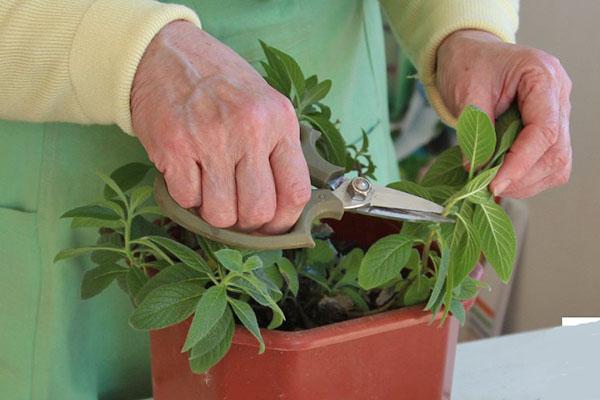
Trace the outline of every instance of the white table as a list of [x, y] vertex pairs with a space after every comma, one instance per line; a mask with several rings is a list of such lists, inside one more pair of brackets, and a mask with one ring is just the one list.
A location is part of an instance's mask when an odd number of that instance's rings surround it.
[[600, 322], [570, 327], [561, 327], [465, 343], [458, 345], [452, 395], [452, 400], [600, 400]]

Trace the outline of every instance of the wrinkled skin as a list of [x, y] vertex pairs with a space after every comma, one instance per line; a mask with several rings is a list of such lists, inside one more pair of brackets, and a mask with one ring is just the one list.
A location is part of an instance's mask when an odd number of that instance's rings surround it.
[[503, 114], [516, 97], [522, 117], [524, 128], [508, 153], [502, 166], [490, 187], [494, 194], [514, 198], [527, 198], [547, 189], [564, 184], [569, 180], [572, 162], [569, 128], [571, 81], [558, 60], [554, 57], [542, 51], [522, 46], [503, 43], [494, 35], [479, 31], [458, 31], [447, 37], [438, 50], [436, 82], [443, 99], [452, 113], [457, 116], [466, 105], [475, 104], [493, 118]]
[[282, 95], [270, 87], [250, 65], [232, 50], [192, 24], [184, 21], [176, 21], [163, 28], [150, 44], [136, 72], [131, 99], [133, 128], [155, 166], [164, 174], [168, 189], [175, 201], [185, 208], [198, 208], [203, 219], [215, 227], [270, 233], [287, 231], [295, 222], [310, 197], [311, 189], [306, 162], [301, 151], [298, 122], [292, 104]]

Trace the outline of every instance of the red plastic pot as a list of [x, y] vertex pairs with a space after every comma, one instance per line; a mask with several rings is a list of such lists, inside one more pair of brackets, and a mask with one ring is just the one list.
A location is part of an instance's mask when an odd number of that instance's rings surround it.
[[[244, 328], [237, 328], [230, 351], [221, 362], [205, 374], [198, 375], [191, 373], [186, 354], [180, 353], [189, 325], [189, 320], [178, 325], [151, 333], [152, 368], [154, 400], [272, 400], [276, 399], [295, 400], [434, 400], [449, 399], [458, 331], [458, 322], [450, 317], [442, 328], [436, 323], [431, 324], [431, 314], [422, 311], [421, 305], [302, 331], [290, 332], [262, 330], [267, 352], [259, 356], [257, 342]], [[342, 221], [333, 223], [336, 234], [365, 247], [384, 235], [398, 232], [399, 226], [392, 222], [348, 214]]]

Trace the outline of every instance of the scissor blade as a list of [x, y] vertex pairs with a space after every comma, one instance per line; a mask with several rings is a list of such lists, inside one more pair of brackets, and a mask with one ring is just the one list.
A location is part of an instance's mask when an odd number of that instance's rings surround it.
[[410, 211], [416, 211], [441, 215], [444, 209], [442, 206], [421, 197], [404, 192], [388, 188], [384, 186], [373, 184], [373, 196], [370, 202], [370, 206], [379, 208], [390, 209], [396, 209]]
[[420, 222], [424, 221], [444, 223], [454, 223], [454, 220], [440, 215], [439, 213], [433, 213], [429, 212], [408, 210], [383, 208], [369, 206], [366, 206], [350, 210], [350, 212], [387, 219], [399, 221]]

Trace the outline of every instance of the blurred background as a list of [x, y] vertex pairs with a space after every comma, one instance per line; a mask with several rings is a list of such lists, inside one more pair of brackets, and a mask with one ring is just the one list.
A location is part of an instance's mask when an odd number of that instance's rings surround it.
[[[483, 278], [493, 287], [491, 292], [484, 291], [471, 311], [466, 325], [461, 334], [463, 340], [493, 336], [561, 325], [561, 317], [600, 317], [600, 231], [599, 223], [600, 193], [600, 135], [597, 127], [600, 123], [600, 42], [600, 33], [597, 19], [600, 14], [600, 1], [521, 0], [520, 27], [517, 37], [518, 43], [542, 49], [558, 57], [573, 80], [571, 127], [574, 163], [571, 181], [567, 186], [551, 190], [527, 201], [508, 201], [503, 204], [513, 221], [519, 238], [519, 256], [511, 286], [501, 285], [490, 273]], [[406, 78], [415, 72], [394, 43], [391, 33], [387, 32], [387, 45], [391, 120], [395, 137], [401, 172], [407, 178], [414, 177], [430, 158], [455, 140], [453, 132], [441, 126], [414, 79]]]

